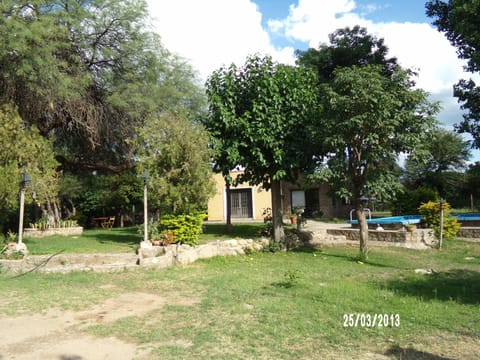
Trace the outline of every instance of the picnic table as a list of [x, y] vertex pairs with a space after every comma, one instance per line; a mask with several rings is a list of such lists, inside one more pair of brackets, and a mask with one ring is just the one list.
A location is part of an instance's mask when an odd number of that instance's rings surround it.
[[115, 216], [111, 216], [107, 217], [100, 217], [94, 218], [95, 223], [96, 227], [99, 227], [111, 229], [113, 226], [115, 222]]

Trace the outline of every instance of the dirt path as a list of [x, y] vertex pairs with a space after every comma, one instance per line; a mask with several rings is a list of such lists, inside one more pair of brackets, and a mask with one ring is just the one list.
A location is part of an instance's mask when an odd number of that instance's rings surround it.
[[79, 360], [86, 359], [90, 360], [111, 359], [125, 360], [136, 359], [149, 359], [148, 349], [141, 348], [137, 344], [124, 342], [116, 338], [99, 338], [86, 334], [81, 331], [91, 325], [110, 323], [127, 316], [142, 316], [163, 306], [166, 300], [157, 295], [145, 293], [127, 293], [106, 301], [87, 310], [76, 312], [71, 311], [51, 310], [45, 314], [14, 317], [0, 317], [0, 360], [27, 360], [38, 359]]

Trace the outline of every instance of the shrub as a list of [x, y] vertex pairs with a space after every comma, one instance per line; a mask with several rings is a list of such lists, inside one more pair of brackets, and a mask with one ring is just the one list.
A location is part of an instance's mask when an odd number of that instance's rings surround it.
[[419, 206], [424, 203], [438, 199], [438, 195], [433, 189], [422, 187], [414, 190], [410, 190], [406, 189], [401, 193], [397, 195], [396, 199], [392, 201], [391, 206], [392, 213], [395, 215], [410, 215], [417, 214]]
[[[440, 233], [440, 202], [430, 201], [422, 204], [418, 209], [426, 226], [434, 229], [435, 236], [439, 237]], [[460, 225], [456, 218], [449, 216], [452, 210], [450, 204], [445, 202], [443, 205], [444, 220], [443, 221], [443, 236], [446, 238], [451, 238], [455, 237], [458, 232]]]
[[203, 214], [200, 214], [166, 215], [162, 216], [158, 225], [158, 230], [161, 232], [170, 232], [174, 234], [173, 243], [181, 243], [189, 245], [196, 245], [198, 242], [199, 236], [202, 232], [202, 225], [207, 215]]

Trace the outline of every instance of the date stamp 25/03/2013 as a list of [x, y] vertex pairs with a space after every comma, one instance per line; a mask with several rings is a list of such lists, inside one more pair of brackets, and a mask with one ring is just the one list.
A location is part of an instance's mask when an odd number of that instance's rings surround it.
[[400, 315], [392, 313], [393, 314], [383, 314], [355, 313], [348, 314], [343, 314], [343, 327], [366, 327], [370, 328], [377, 327], [400, 327]]

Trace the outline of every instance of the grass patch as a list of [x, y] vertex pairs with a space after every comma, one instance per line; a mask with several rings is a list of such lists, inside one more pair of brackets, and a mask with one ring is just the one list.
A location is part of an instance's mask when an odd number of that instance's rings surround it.
[[134, 252], [141, 240], [141, 236], [138, 232], [138, 227], [129, 227], [125, 228], [101, 229], [86, 229], [81, 235], [71, 236], [63, 236], [57, 235], [40, 238], [29, 238], [23, 239], [30, 253], [35, 255], [46, 254], [53, 254], [58, 252], [69, 253], [125, 253]]
[[[138, 227], [134, 227], [105, 229], [86, 229], [81, 235], [75, 236], [63, 236], [57, 235], [41, 238], [26, 238], [24, 241], [28, 248], [30, 253], [34, 255], [49, 254], [53, 254], [58, 252], [69, 253], [125, 253], [134, 252], [138, 246], [142, 238], [138, 231]], [[204, 231], [200, 236], [199, 243], [205, 243], [216, 240], [223, 240], [240, 238], [251, 239], [256, 239], [261, 237], [261, 232], [266, 226], [262, 223], [238, 223], [234, 224], [232, 233], [228, 233], [225, 224], [215, 223], [207, 223], [203, 226]]]
[[[61, 275], [30, 274], [19, 278], [0, 277], [1, 312], [40, 312], [52, 307], [79, 309], [126, 292], [146, 292], [163, 297], [167, 300], [163, 307], [145, 316], [129, 316], [108, 324], [96, 324], [85, 331], [98, 336], [114, 336], [152, 348], [152, 357], [165, 359], [188, 358], [248, 359], [371, 358], [370, 354], [382, 354], [394, 359], [405, 358], [433, 359], [452, 358], [475, 359], [480, 349], [480, 244], [450, 240], [444, 250], [419, 251], [399, 248], [372, 248], [368, 263], [354, 261], [359, 249], [351, 247], [328, 247], [283, 253], [255, 253], [248, 256], [212, 258], [183, 267], [108, 274], [76, 273]], [[344, 327], [344, 314], [400, 314], [400, 327]], [[435, 269], [433, 275], [415, 274], [417, 268]]]

